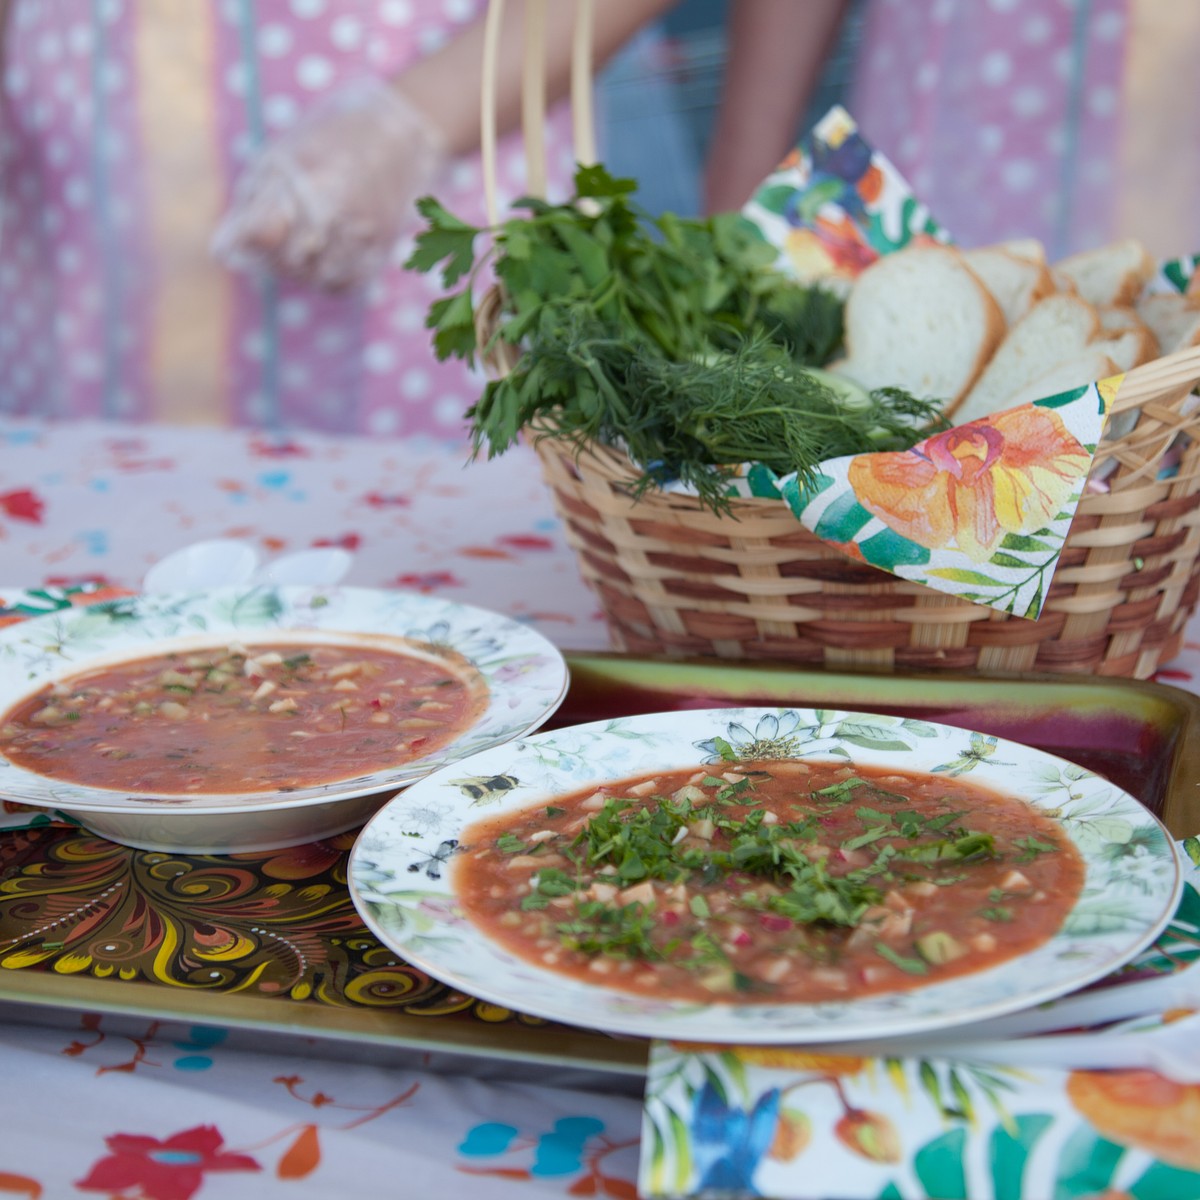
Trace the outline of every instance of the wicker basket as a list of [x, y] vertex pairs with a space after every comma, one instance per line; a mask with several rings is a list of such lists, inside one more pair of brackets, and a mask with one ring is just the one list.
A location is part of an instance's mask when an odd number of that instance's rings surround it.
[[[993, 675], [1025, 672], [1086, 673], [1145, 678], [1177, 654], [1200, 591], [1200, 416], [1190, 395], [1200, 380], [1200, 348], [1194, 348], [1129, 371], [1114, 402], [1113, 423], [1125, 432], [1100, 444], [1091, 476], [1105, 481], [1105, 489], [1084, 492], [1041, 615], [1035, 622], [962, 601], [853, 560], [803, 529], [782, 500], [735, 500], [730, 516], [717, 515], [689, 496], [651, 491], [635, 501], [629, 493], [638, 473], [624, 454], [601, 445], [577, 449], [546, 437], [535, 445], [583, 576], [601, 601], [616, 649], [674, 657], [715, 656], [878, 671], [940, 669]], [[542, 74], [537, 28], [528, 34], [526, 114], [526, 146], [536, 143]], [[581, 6], [575, 57], [575, 80], [590, 70], [586, 10]], [[479, 307], [481, 332], [494, 328], [499, 299], [492, 293]], [[590, 113], [581, 102], [587, 89], [576, 86], [576, 129], [590, 128]], [[493, 371], [509, 370], [514, 360], [510, 357], [492, 362]], [[1177, 458], [1168, 478], [1162, 468], [1170, 449]], [[484, 131], [495, 122], [485, 98]], [[493, 0], [489, 17], [498, 22], [500, 4]], [[495, 173], [485, 154], [485, 178]], [[527, 19], [536, 27], [537, 4]]]

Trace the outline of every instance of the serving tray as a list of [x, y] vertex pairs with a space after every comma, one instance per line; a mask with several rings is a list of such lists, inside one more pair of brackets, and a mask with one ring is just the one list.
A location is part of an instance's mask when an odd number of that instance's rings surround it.
[[[178, 855], [129, 849], [74, 827], [43, 822], [0, 834], [0, 1002], [48, 1019], [89, 1012], [169, 1020], [368, 1047], [440, 1052], [513, 1062], [548, 1063], [639, 1076], [645, 1068], [647, 1043], [544, 1022], [458, 993], [394, 956], [364, 928], [346, 889], [346, 862], [353, 833], [290, 849], [222, 856]], [[1022, 741], [1104, 774], [1157, 812], [1178, 838], [1200, 830], [1200, 697], [1165, 685], [1120, 679], [1023, 677], [997, 680], [972, 677], [841, 674], [705, 661], [668, 661], [595, 653], [568, 656], [572, 684], [554, 726], [628, 714], [729, 704], [789, 704], [880, 712], [922, 718]]]

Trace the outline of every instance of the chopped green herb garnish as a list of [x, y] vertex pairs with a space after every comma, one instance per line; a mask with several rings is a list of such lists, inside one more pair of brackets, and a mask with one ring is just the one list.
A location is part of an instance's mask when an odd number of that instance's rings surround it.
[[517, 854], [525, 852], [527, 848], [526, 843], [510, 832], [505, 832], [496, 840], [495, 847], [502, 854]]
[[565, 814], [566, 810], [560, 807], [552, 806], [547, 806], [545, 811], [548, 818], [554, 818], [562, 816]]
[[649, 959], [662, 958], [662, 952], [655, 947], [650, 937], [655, 925], [654, 913], [638, 903], [617, 908], [594, 901], [579, 904], [572, 920], [560, 923], [555, 926], [565, 946], [591, 955], [602, 954], [615, 957]]
[[868, 827], [892, 825], [896, 818], [896, 814], [885, 813], [879, 810], [863, 806], [856, 809], [855, 815], [858, 820]]
[[841, 848], [848, 851], [855, 850], [890, 835], [892, 831], [886, 826], [877, 826], [867, 830], [864, 834], [842, 841]]
[[1059, 848], [1057, 844], [1041, 841], [1031, 835], [1025, 838], [1015, 840], [1014, 844], [1021, 852], [1015, 860], [1018, 863], [1026, 863], [1032, 861], [1042, 854], [1046, 853], [1057, 852]]
[[804, 924], [820, 922], [844, 926], [856, 925], [865, 911], [881, 898], [879, 889], [863, 880], [859, 871], [838, 877], [829, 875], [820, 859], [805, 862], [804, 870], [794, 872], [790, 890], [784, 894], [770, 897], [766, 905], [770, 911]]
[[841, 804], [848, 802], [851, 798], [854, 791], [867, 785], [866, 781], [855, 777], [850, 777], [837, 783], [815, 791], [811, 793], [814, 798], [819, 797], [830, 803]]
[[877, 942], [874, 948], [876, 952], [883, 958], [907, 973], [917, 975], [928, 974], [928, 965], [923, 959], [906, 957], [901, 955], [883, 943]]
[[536, 877], [536, 888], [539, 893], [553, 897], [569, 895], [577, 890], [577, 883], [574, 878], [555, 868], [545, 868], [538, 871]]
[[699, 964], [724, 963], [728, 961], [728, 957], [709, 933], [702, 930], [693, 936], [690, 943], [695, 961]]
[[965, 861], [995, 856], [994, 837], [989, 834], [968, 832], [957, 838], [943, 839], [899, 850], [896, 857], [915, 862], [928, 863], [949, 859]]
[[722, 760], [728, 762], [737, 762], [737, 755], [732, 746], [726, 741], [719, 737], [714, 737], [713, 741], [713, 745]]
[[1009, 907], [1005, 906], [993, 906], [980, 910], [980, 915], [989, 921], [998, 922], [1009, 922], [1013, 920], [1014, 916], [1013, 910]]
[[927, 831], [938, 832], [943, 830], [952, 823], [967, 815], [967, 810], [962, 810], [945, 813], [939, 816], [925, 820], [924, 826]]
[[751, 794], [755, 785], [752, 777], [748, 776], [734, 783], [730, 783], [721, 779], [715, 798], [716, 803], [725, 805], [740, 804], [752, 804], [757, 802]]

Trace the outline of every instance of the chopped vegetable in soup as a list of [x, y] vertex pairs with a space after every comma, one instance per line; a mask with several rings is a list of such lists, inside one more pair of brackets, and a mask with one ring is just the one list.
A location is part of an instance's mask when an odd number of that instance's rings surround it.
[[164, 654], [88, 671], [50, 684], [0, 717], [0, 751], [14, 763], [39, 774], [98, 787], [178, 794], [284, 791], [365, 775], [425, 756], [450, 741], [473, 722], [482, 706], [484, 686], [468, 672], [459, 673], [443, 662], [370, 646], [330, 644], [242, 646]]
[[671, 772], [612, 783], [473, 825], [455, 867], [455, 888], [466, 913], [500, 943], [523, 957], [553, 969], [633, 992], [693, 1001], [816, 1002], [905, 989], [984, 969], [1036, 947], [1056, 932], [1083, 885], [1083, 861], [1058, 826], [1023, 802], [957, 778], [829, 763], [774, 760]]

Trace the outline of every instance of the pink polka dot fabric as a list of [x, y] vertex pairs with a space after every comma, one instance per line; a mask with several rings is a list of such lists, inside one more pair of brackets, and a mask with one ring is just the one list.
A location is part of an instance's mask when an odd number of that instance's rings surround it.
[[[143, 6], [155, 0], [96, 0], [86, 3], [15, 0], [8, 31], [0, 126], [0, 414], [153, 419], [162, 407], [148, 367], [155, 305], [165, 268], [146, 232], [151, 215], [144, 182], [147, 149], [139, 139], [144, 96], [137, 66], [147, 53]], [[365, 288], [335, 296], [295, 283], [231, 276], [221, 335], [224, 361], [212, 364], [227, 392], [223, 413], [193, 415], [240, 425], [462, 440], [465, 411], [482, 389], [482, 376], [434, 358], [424, 320], [438, 282], [403, 270], [416, 220], [383, 272]], [[212, 49], [210, 78], [181, 82], [180, 96], [192, 81], [211, 107], [223, 196], [260, 145], [294, 123], [317, 97], [367, 72], [387, 77], [434, 50], [481, 13], [485, 0], [214, 0], [204, 5]], [[477, 159], [455, 161], [432, 189], [458, 216], [484, 222], [480, 164]], [[548, 153], [555, 194], [562, 195], [572, 173], [569, 127], [561, 115], [550, 122]], [[503, 206], [524, 191], [524, 159], [519, 142], [509, 139], [501, 149], [499, 181]]]
[[972, 246], [1015, 237], [1040, 238], [1052, 258], [1101, 244], [1113, 234], [1112, 189], [1119, 146], [1124, 57], [1129, 0], [872, 0], [865, 17], [860, 61], [848, 106], [867, 138], [889, 156], [940, 221], [961, 244]]
[[[138, 310], [142, 309], [150, 271], [136, 232], [145, 222], [144, 196], [128, 163], [138, 153], [130, 138], [137, 95], [124, 46], [110, 43], [111, 27], [102, 19], [93, 24], [89, 6], [71, 6], [73, 20], [65, 19], [66, 5], [17, 3], [9, 16], [0, 129], [0, 411], [136, 415], [145, 386], [143, 363], [134, 344]], [[96, 219], [100, 193], [106, 197], [103, 222]], [[98, 41], [106, 46], [100, 62], [92, 54]], [[118, 192], [109, 185], [117, 178], [123, 181]]]

